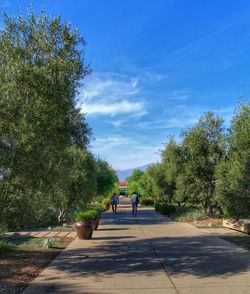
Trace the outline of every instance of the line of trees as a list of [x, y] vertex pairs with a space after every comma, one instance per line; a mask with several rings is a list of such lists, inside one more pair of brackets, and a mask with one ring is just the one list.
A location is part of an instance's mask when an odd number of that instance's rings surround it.
[[77, 106], [76, 98], [81, 81], [92, 71], [83, 61], [85, 42], [77, 29], [72, 29], [70, 25], [62, 21], [60, 17], [49, 17], [42, 11], [38, 17], [31, 10], [25, 19], [21, 14], [17, 17], [4, 15], [5, 28], [0, 31], [0, 222], [6, 224], [11, 228], [35, 224], [40, 225], [54, 217], [57, 211], [58, 220], [62, 221], [66, 216], [67, 212], [87, 205], [90, 202], [109, 193], [117, 180], [116, 174], [106, 161], [94, 158], [88, 147], [92, 136], [91, 130], [86, 122], [85, 117]]
[[137, 170], [128, 179], [128, 192], [135, 190], [144, 197], [151, 197], [158, 201], [171, 204], [186, 205], [196, 205], [202, 207], [206, 214], [214, 214], [216, 211], [226, 216], [241, 218], [250, 217], [250, 104], [247, 102], [242, 102], [236, 109], [229, 129], [225, 129], [223, 125], [223, 119], [210, 111], [201, 116], [195, 125], [183, 131], [180, 136], [181, 140], [177, 141], [172, 137], [169, 139], [161, 153], [161, 162], [152, 165], [144, 172]]

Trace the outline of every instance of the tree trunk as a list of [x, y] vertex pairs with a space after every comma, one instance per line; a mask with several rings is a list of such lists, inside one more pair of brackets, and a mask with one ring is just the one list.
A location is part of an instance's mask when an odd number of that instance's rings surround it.
[[59, 209], [58, 222], [61, 223], [64, 221], [67, 213], [66, 209]]

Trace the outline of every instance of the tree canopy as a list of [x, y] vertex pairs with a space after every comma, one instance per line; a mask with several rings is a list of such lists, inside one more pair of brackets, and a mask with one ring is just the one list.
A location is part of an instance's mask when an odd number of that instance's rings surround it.
[[[61, 17], [49, 17], [43, 10], [37, 17], [31, 9], [26, 18], [20, 14], [16, 17], [4, 14], [4, 27], [0, 32], [0, 199], [0, 209], [1, 221], [10, 220], [10, 226], [22, 226], [30, 219], [39, 222], [46, 217], [56, 209], [60, 211], [59, 219], [64, 216], [68, 209], [74, 209], [91, 201], [101, 190], [100, 186], [105, 185], [104, 190], [110, 189], [116, 180], [111, 168], [100, 170], [100, 161], [95, 159], [87, 148], [92, 136], [91, 131], [77, 103], [77, 94], [83, 80], [91, 71], [84, 61], [85, 40], [81, 36], [78, 30], [73, 28], [67, 23], [62, 21]], [[104, 175], [108, 171], [110, 176]]]
[[161, 161], [148, 167], [144, 173], [136, 171], [132, 176], [128, 178], [129, 188], [138, 192], [144, 197], [151, 197], [158, 201], [170, 204], [187, 205], [194, 205], [197, 207], [203, 207], [206, 214], [221, 213], [226, 216], [239, 217], [249, 217], [250, 209], [250, 132], [250, 104], [246, 102], [239, 105], [232, 120], [229, 130], [224, 129], [223, 119], [210, 111], [203, 114], [193, 126], [182, 131], [179, 142], [175, 141], [171, 136], [161, 152]]

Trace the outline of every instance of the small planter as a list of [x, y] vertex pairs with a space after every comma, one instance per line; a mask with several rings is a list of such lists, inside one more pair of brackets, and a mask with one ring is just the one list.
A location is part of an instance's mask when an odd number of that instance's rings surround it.
[[100, 219], [98, 216], [93, 222], [93, 229], [96, 230], [98, 229], [98, 227]]
[[92, 238], [93, 230], [93, 223], [94, 222], [90, 221], [75, 222], [75, 227], [77, 234], [78, 238], [81, 239], [90, 239]]
[[85, 211], [81, 211], [76, 214], [74, 218], [76, 222], [75, 225], [76, 231], [79, 239], [91, 239], [92, 237], [94, 225], [93, 224], [97, 216], [97, 211], [95, 210], [87, 210]]

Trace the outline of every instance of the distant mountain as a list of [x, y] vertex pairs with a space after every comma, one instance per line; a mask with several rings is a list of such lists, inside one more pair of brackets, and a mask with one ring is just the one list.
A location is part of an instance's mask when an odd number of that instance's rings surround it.
[[138, 169], [142, 171], [144, 171], [152, 164], [146, 164], [146, 165], [135, 168], [123, 170], [116, 170], [117, 178], [118, 176], [119, 181], [125, 181], [127, 177], [131, 176], [134, 170]]

